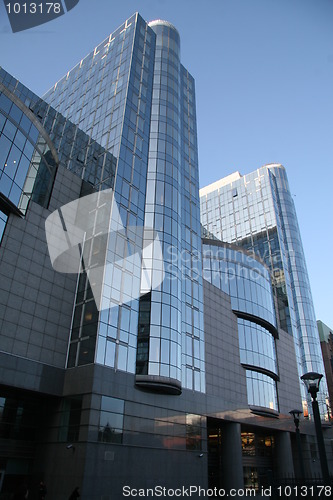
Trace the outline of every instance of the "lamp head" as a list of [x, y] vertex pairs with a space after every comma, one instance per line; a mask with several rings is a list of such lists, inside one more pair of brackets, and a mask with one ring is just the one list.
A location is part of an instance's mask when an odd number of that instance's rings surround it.
[[303, 412], [300, 410], [295, 409], [288, 412], [293, 416], [294, 422], [296, 429], [300, 428], [299, 427], [300, 416]]
[[313, 399], [316, 399], [316, 396], [319, 390], [319, 385], [323, 375], [315, 372], [309, 372], [301, 376], [301, 380], [305, 383], [307, 389]]
[[295, 418], [293, 419], [298, 418], [299, 420], [300, 415], [304, 412], [300, 410], [295, 410], [297, 409], [289, 411], [289, 415], [290, 414]]

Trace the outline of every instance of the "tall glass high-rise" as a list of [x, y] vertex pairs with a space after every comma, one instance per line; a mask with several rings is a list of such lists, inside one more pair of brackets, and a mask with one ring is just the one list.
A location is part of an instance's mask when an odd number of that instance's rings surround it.
[[[235, 244], [252, 251], [263, 259], [271, 271], [273, 288], [277, 313], [278, 326], [293, 336], [298, 365], [299, 376], [307, 372], [315, 372], [324, 373], [323, 363], [310, 286], [302, 243], [295, 208], [284, 167], [279, 164], [269, 164], [247, 175], [243, 176], [236, 172], [200, 190], [201, 212], [201, 222], [208, 233], [223, 241]], [[325, 397], [327, 391], [326, 380], [323, 381], [319, 398], [324, 415]], [[303, 384], [299, 383], [305, 407], [307, 399]]]
[[[137, 13], [130, 18], [63, 77], [44, 97], [56, 109], [76, 124], [117, 160], [113, 195], [117, 210], [112, 210], [110, 221], [110, 236], [102, 246], [105, 268], [113, 271], [104, 273], [101, 312], [95, 310], [88, 282], [82, 273], [80, 278], [74, 316], [68, 366], [78, 366], [84, 358], [79, 354], [95, 329], [98, 333], [96, 347], [95, 362], [136, 374], [136, 383], [152, 389], [158, 387], [167, 392], [178, 393], [182, 387], [205, 392], [201, 257], [197, 146], [194, 80], [180, 62], [180, 40], [178, 32], [170, 23], [160, 20], [147, 23]], [[141, 249], [147, 267], [141, 272], [140, 266], [124, 265], [134, 246]], [[153, 244], [155, 231], [163, 253]], [[158, 282], [162, 276], [162, 283], [155, 287], [149, 284]], [[101, 169], [104, 159], [100, 157]]]

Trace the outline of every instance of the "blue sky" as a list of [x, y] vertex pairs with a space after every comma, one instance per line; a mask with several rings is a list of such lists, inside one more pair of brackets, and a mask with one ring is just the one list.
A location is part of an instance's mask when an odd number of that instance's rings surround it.
[[267, 163], [280, 162], [286, 167], [297, 211], [310, 278], [317, 317], [333, 328], [333, 249], [333, 196], [333, 2], [329, 0], [82, 0], [71, 12], [43, 26], [12, 35], [2, 2], [0, 6], [0, 65], [40, 96], [136, 10], [148, 21], [158, 18], [166, 19], [177, 27], [181, 36], [182, 62], [196, 79], [196, 87], [200, 180], [201, 187], [238, 169], [243, 175]]

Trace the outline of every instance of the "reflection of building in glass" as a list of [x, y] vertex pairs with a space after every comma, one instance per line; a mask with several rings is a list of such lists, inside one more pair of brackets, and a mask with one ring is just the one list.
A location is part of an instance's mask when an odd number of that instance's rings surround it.
[[122, 442], [123, 425], [124, 411], [124, 400], [109, 397], [105, 396], [102, 396], [99, 428], [98, 437], [98, 441], [106, 442], [111, 443], [111, 442], [120, 443]]
[[[79, 484], [84, 498], [121, 498], [124, 486], [130, 483], [147, 489], [162, 484], [167, 488], [186, 488], [195, 483], [202, 487], [242, 488], [246, 485], [257, 489], [267, 482], [271, 469], [285, 475], [294, 473], [294, 426], [288, 412], [301, 402], [293, 337], [276, 320], [277, 297], [272, 290], [267, 263], [234, 246], [200, 236], [198, 173], [194, 81], [179, 60], [179, 32], [165, 20], [147, 24], [139, 15], [134, 15], [95, 49], [50, 90], [43, 101], [1, 69], [0, 73], [1, 148], [0, 207], [1, 213], [0, 278], [0, 462], [4, 473], [1, 494], [11, 491], [18, 482], [30, 481], [31, 497], [42, 476], [48, 485], [50, 500], [66, 497]], [[45, 224], [51, 217], [59, 222], [57, 236], [69, 240], [65, 251], [58, 256], [66, 261], [73, 249], [80, 249], [78, 270], [71, 274], [52, 266], [47, 244]], [[312, 422], [302, 421], [303, 444], [308, 457], [314, 444]], [[83, 239], [72, 245], [70, 216], [86, 228]], [[97, 280], [103, 292], [100, 305], [93, 298]], [[68, 214], [74, 206], [86, 207], [83, 212]], [[93, 206], [83, 204], [91, 197], [99, 201]], [[308, 461], [308, 469], [317, 467]], [[276, 278], [283, 282], [283, 272]]]
[[[293, 336], [299, 376], [312, 371], [324, 373], [323, 365], [307, 269], [294, 205], [285, 170], [280, 164], [269, 164], [243, 177], [237, 172], [200, 190], [201, 206], [201, 220], [206, 232], [223, 241], [228, 242], [249, 250], [260, 256], [271, 270], [274, 295], [277, 312], [278, 327]], [[326, 380], [323, 379], [318, 399], [320, 403], [322, 413], [325, 414], [325, 404]], [[304, 405], [309, 397], [302, 382], [299, 382]]]
[[1, 112], [0, 125], [1, 134], [0, 143], [1, 156], [0, 161], [1, 203], [4, 215], [8, 215], [11, 211], [25, 213], [28, 202], [32, 197], [43, 206], [47, 204], [58, 159], [54, 147], [32, 112], [19, 99], [11, 98], [11, 93], [1, 84], [0, 89], [2, 93], [0, 105]]

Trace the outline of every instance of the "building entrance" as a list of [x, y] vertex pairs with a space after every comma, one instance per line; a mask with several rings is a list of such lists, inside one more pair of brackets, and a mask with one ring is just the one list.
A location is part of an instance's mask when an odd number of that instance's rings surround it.
[[208, 442], [208, 480], [210, 488], [248, 488], [258, 490], [270, 483], [273, 474], [275, 446], [275, 437], [270, 431], [260, 428], [251, 428], [234, 423], [208, 418], [207, 422]]

